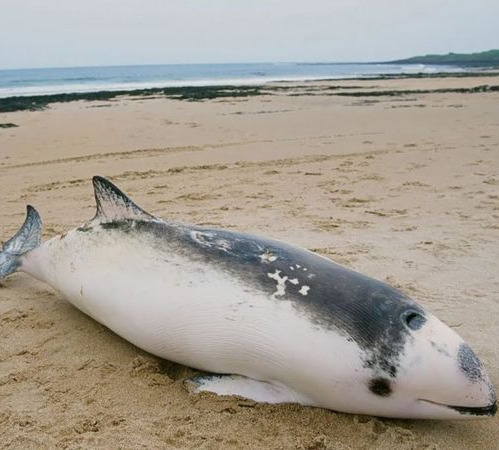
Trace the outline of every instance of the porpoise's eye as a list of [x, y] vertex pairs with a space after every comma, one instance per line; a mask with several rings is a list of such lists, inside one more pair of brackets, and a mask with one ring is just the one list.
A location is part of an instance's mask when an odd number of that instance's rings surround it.
[[403, 312], [402, 318], [407, 327], [411, 329], [412, 330], [418, 330], [422, 327], [426, 320], [424, 316], [423, 317], [420, 313], [411, 310], [404, 313]]

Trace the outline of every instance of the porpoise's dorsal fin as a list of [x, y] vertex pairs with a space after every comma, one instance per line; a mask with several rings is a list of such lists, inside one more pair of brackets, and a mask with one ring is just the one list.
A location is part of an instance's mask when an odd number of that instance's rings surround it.
[[94, 191], [97, 209], [95, 216], [92, 220], [107, 222], [118, 220], [132, 219], [149, 221], [158, 219], [144, 210], [133, 202], [130, 198], [115, 185], [105, 178], [100, 176], [94, 176], [92, 180], [93, 181]]

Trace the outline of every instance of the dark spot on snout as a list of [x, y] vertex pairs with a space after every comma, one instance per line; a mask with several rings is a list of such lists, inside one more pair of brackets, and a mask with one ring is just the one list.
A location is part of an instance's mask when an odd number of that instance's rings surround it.
[[481, 362], [477, 356], [473, 351], [469, 345], [464, 343], [460, 345], [457, 357], [460, 370], [461, 370], [470, 381], [477, 382], [483, 379], [483, 366]]
[[392, 391], [389, 379], [379, 377], [371, 379], [369, 383], [369, 387], [370, 391], [376, 395], [383, 397], [388, 397]]
[[439, 353], [447, 357], [451, 357], [450, 353], [442, 346], [433, 341], [430, 340], [430, 343], [433, 348]]

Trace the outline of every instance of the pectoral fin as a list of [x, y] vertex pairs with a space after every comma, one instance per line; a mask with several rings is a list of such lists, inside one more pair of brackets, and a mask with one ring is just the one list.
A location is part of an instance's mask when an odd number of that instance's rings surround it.
[[259, 402], [275, 404], [278, 403], [303, 403], [303, 399], [297, 394], [285, 386], [257, 380], [237, 375], [207, 375], [191, 377], [185, 382], [189, 390], [196, 393], [205, 392], [210, 392], [219, 395], [229, 395], [238, 396]]

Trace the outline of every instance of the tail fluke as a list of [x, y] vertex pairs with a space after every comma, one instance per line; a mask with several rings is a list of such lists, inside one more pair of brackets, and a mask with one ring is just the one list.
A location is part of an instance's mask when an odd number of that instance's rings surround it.
[[39, 214], [32, 206], [28, 205], [26, 218], [20, 230], [10, 239], [4, 244], [0, 253], [0, 280], [17, 270], [21, 264], [21, 256], [40, 245], [41, 241], [42, 227], [42, 221]]

